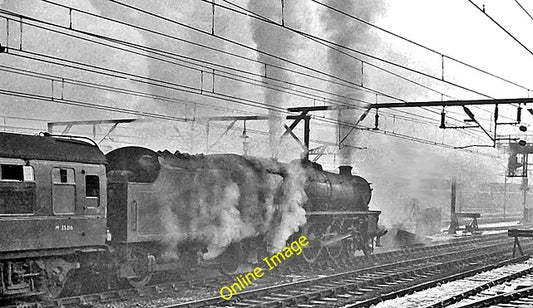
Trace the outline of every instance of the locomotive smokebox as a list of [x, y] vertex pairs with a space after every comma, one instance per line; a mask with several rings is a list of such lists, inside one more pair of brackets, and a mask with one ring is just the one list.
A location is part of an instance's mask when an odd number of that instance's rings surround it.
[[352, 174], [352, 167], [347, 165], [341, 165], [343, 166], [339, 166], [339, 174], [343, 176], [351, 176]]

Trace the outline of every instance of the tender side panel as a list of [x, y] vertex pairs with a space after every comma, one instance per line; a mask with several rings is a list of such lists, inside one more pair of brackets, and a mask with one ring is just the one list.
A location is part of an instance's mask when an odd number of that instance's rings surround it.
[[128, 242], [138, 242], [160, 240], [168, 235], [167, 228], [164, 222], [169, 213], [165, 212], [165, 208], [158, 202], [158, 199], [154, 192], [152, 183], [130, 183], [128, 185]]
[[128, 182], [110, 182], [108, 186], [108, 210], [107, 214], [108, 220], [108, 229], [110, 230], [112, 237], [112, 241], [121, 242], [125, 242], [127, 239], [128, 217]]
[[169, 235], [164, 222], [168, 214], [158, 201], [158, 199], [153, 190], [153, 184], [149, 183], [121, 182], [114, 182], [109, 185], [108, 227], [111, 232], [113, 241], [133, 243], [139, 242], [158, 241]]

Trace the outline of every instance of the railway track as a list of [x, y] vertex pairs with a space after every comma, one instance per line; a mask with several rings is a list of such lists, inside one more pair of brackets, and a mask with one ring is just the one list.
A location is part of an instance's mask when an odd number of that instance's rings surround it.
[[[219, 297], [215, 297], [167, 306], [164, 308], [201, 307], [288, 307], [299, 307], [304, 308], [334, 306], [359, 307], [366, 307], [388, 298], [396, 297], [419, 288], [427, 288], [435, 285], [466, 270], [476, 268], [487, 269], [486, 264], [497, 263], [509, 255], [510, 245], [497, 244], [491, 246], [478, 248], [440, 255], [420, 258], [340, 273], [333, 275], [242, 292], [235, 295], [236, 299], [225, 301]], [[485, 252], [492, 249], [490, 253]]]
[[507, 267], [477, 275], [462, 281], [463, 287], [460, 292], [455, 292], [454, 295], [425, 306], [426, 308], [449, 307], [472, 308], [477, 307], [529, 307], [533, 306], [533, 260], [530, 259], [522, 264], [518, 264], [515, 266]]
[[[384, 301], [375, 305], [375, 308], [398, 307], [405, 307], [403, 306], [432, 308], [441, 307], [453, 307], [454, 304], [470, 296], [475, 296], [494, 285], [498, 285], [528, 274], [533, 273], [532, 262], [527, 255], [494, 264], [446, 277], [440, 280], [440, 284], [436, 287], [430, 288], [425, 288], [421, 285], [416, 287], [411, 291], [419, 291], [402, 297]], [[405, 294], [407, 290], [402, 290]]]
[[517, 308], [526, 307], [531, 307], [533, 304], [533, 288], [530, 283], [533, 283], [533, 279], [528, 281], [530, 287], [526, 287], [520, 290], [492, 296], [487, 296], [486, 298], [467, 304], [459, 306], [457, 307], [465, 307], [463, 308], [472, 307], [513, 307]]
[[[340, 275], [366, 275], [367, 280], [374, 280], [378, 277], [374, 274], [380, 269], [385, 271], [392, 270], [396, 267], [407, 267], [419, 262], [425, 262], [430, 267], [440, 264], [438, 259], [447, 256], [456, 256], [462, 254], [466, 251], [474, 251], [483, 247], [487, 247], [489, 242], [493, 248], [505, 244], [510, 244], [507, 235], [493, 235], [481, 237], [460, 238], [454, 241], [430, 246], [419, 246], [367, 256], [361, 256], [349, 259], [341, 259], [337, 262], [320, 262], [313, 265], [294, 262], [280, 267], [280, 271], [273, 271], [270, 280], [264, 280], [268, 284], [278, 283], [278, 286], [261, 287], [249, 292], [267, 292], [290, 285], [310, 284], [313, 279], [280, 284], [279, 280], [286, 275], [306, 273], [310, 276], [318, 276], [349, 268], [359, 268]], [[101, 303], [115, 303], [140, 299], [140, 300], [164, 297], [187, 297], [179, 294], [188, 289], [201, 289], [208, 293], [218, 290], [222, 285], [228, 282], [228, 276], [221, 276], [217, 277], [159, 284], [135, 289], [117, 290], [71, 297], [48, 301], [17, 303], [29, 307], [68, 307], [89, 306]], [[221, 302], [220, 296], [210, 300], [194, 300], [180, 307], [198, 307], [213, 302]], [[244, 291], [238, 296], [241, 300], [247, 296]], [[415, 272], [421, 268], [410, 268]], [[408, 276], [407, 272], [397, 274]], [[337, 275], [327, 277], [341, 277]], [[383, 276], [381, 280], [387, 280]], [[222, 301], [222, 305], [228, 304]], [[412, 258], [418, 256], [417, 260]], [[391, 263], [391, 259], [396, 261]]]

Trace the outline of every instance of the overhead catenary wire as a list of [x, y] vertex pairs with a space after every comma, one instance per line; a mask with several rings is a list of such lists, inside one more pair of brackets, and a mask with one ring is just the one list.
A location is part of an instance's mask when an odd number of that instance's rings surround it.
[[518, 0], [514, 0], [516, 4], [520, 7], [525, 14], [527, 14], [528, 17], [533, 20], [533, 16], [522, 6]]
[[[183, 122], [192, 122], [188, 119], [150, 112], [145, 112], [131, 109], [114, 107], [98, 104], [89, 103], [77, 100], [64, 99], [60, 99], [47, 96], [30, 93], [0, 89], [0, 95], [12, 96], [27, 99], [68, 105], [80, 107], [84, 107], [115, 112], [135, 115], [163, 120]], [[437, 142], [392, 131], [384, 130], [368, 130], [375, 133], [376, 133], [390, 136], [419, 143], [453, 149], [458, 149], [457, 147], [442, 143]], [[319, 141], [312, 139], [313, 142], [325, 144], [334, 145], [333, 143], [325, 141]], [[469, 150], [465, 150], [465, 151], [475, 154], [494, 156], [489, 154], [477, 152]], [[264, 135], [270, 135], [268, 132], [260, 131], [259, 132]], [[367, 126], [362, 128], [370, 129]], [[235, 129], [242, 130], [241, 128], [233, 128]], [[246, 131], [256, 131], [250, 129]]]
[[[134, 115], [143, 117], [176, 122], [187, 122], [189, 123], [193, 121], [192, 119], [172, 116], [158, 113], [141, 111], [125, 108], [114, 107], [106, 105], [90, 103], [78, 100], [56, 98], [49, 96], [17, 91], [13, 91], [5, 89], [0, 89], [0, 95], [10, 96], [41, 101], [47, 101], [53, 103], [68, 105], [72, 106], [89, 108], [93, 109], [109, 111], [126, 114]], [[334, 143], [316, 139], [312, 139], [310, 140], [316, 143], [330, 145], [334, 145]], [[269, 133], [263, 131], [251, 129], [247, 129], [248, 132], [260, 133], [264, 135], [269, 135]], [[225, 126], [213, 123], [210, 123], [211, 126], [219, 127], [223, 127]], [[240, 128], [236, 127], [235, 130], [243, 130]]]
[[[144, 54], [116, 46], [75, 35], [31, 23], [25, 22], [23, 19], [22, 23], [28, 25], [41, 29], [72, 37], [97, 44], [142, 56], [177, 65], [202, 72], [209, 72], [214, 68], [205, 66], [195, 67], [170, 61], [170, 60], [156, 57]], [[66, 29], [65, 27], [33, 18], [29, 18], [25, 16], [19, 15], [21, 18], [30, 20], [34, 22], [41, 22], [50, 26], [54, 26], [65, 30], [69, 30], [104, 40], [127, 46], [136, 48], [145, 51], [149, 51], [156, 54], [168, 57], [170, 59], [176, 60], [178, 57], [189, 58], [179, 54], [162, 51], [156, 49], [127, 42], [100, 35], [92, 34], [84, 31], [73, 29]], [[269, 77], [265, 77], [268, 79], [279, 82], [325, 94], [337, 96], [347, 100], [359, 101], [363, 103], [370, 103], [364, 101], [340, 95], [330, 92], [296, 83]], [[262, 75], [257, 73], [238, 69], [203, 60], [194, 60], [203, 64], [210, 65], [214, 67], [220, 67], [215, 72], [220, 74], [225, 73], [234, 76], [245, 78], [247, 77], [220, 70], [222, 68], [230, 69], [253, 76], [262, 77]], [[177, 59], [187, 64], [199, 66], [199, 64], [188, 62], [185, 60]], [[323, 97], [315, 97], [315, 99], [323, 99]], [[260, 81], [256, 79], [251, 79], [249, 80]], [[1, 10], [0, 11], [2, 13], [6, 13]]]
[[[449, 98], [455, 99], [455, 98], [437, 90], [396, 73], [354, 56], [353, 54], [348, 53], [313, 36], [303, 32], [287, 26], [283, 23], [282, 27], [305, 37], [317, 43], [327, 47], [367, 65], [378, 69], [401, 79], [409, 82], [428, 90]], [[227, 0], [221, 0], [238, 8], [243, 11], [244, 11], [246, 16], [254, 18], [273, 25], [279, 26], [279, 23], [266, 17]], [[237, 13], [243, 13], [232, 9], [228, 7], [217, 4], [220, 7], [231, 11]], [[199, 0], [203, 2], [208, 2], [208, 0]]]
[[47, 101], [62, 104], [80, 107], [86, 107], [99, 110], [109, 111], [152, 118], [182, 122], [189, 122], [192, 120], [186, 118], [173, 116], [154, 113], [119, 107], [114, 107], [108, 105], [84, 102], [76, 100], [60, 98], [56, 98], [49, 96], [10, 90], [4, 89], [0, 89], [0, 94], [5, 95], [34, 100]]
[[[151, 99], [187, 105], [196, 105], [214, 109], [215, 110], [237, 112], [244, 112], [244, 110], [236, 109], [228, 107], [223, 107], [215, 106], [201, 102], [193, 102], [162, 95], [158, 95], [146, 92], [122, 88], [85, 81], [62, 77], [60, 76], [31, 71], [19, 68], [11, 67], [0, 65], [0, 71], [2, 71], [24, 76], [38, 78], [46, 80], [51, 80], [56, 82], [89, 88], [99, 90], [109, 91], [118, 94], [122, 94]], [[253, 114], [254, 113], [247, 110], [246, 112]], [[51, 62], [46, 62], [50, 64], [56, 64]], [[29, 59], [33, 59], [29, 57], [23, 57]], [[25, 119], [22, 117], [17, 117], [20, 119]], [[41, 120], [45, 122], [50, 120]], [[254, 115], [260, 115], [259, 113]]]
[[[429, 90], [450, 98], [454, 98], [453, 97], [409, 79], [393, 72], [385, 69], [356, 57], [335, 47], [336, 46], [350, 50], [353, 50], [345, 46], [325, 40], [288, 26], [284, 23], [282, 24], [245, 8], [228, 0], [221, 0], [243, 11], [236, 10], [229, 7], [218, 4], [212, 4], [239, 14], [245, 15], [276, 26], [281, 27], [299, 34], [322, 45], [326, 46], [338, 52], [348, 56], [368, 65], [376, 68]], [[362, 22], [368, 25], [376, 28], [439, 55], [443, 58], [447, 58], [465, 66], [505, 82], [521, 88], [527, 90], [529, 95], [530, 89], [515, 82], [509, 80], [465, 62], [446, 55], [442, 53], [389, 31], [365, 21], [347, 13], [317, 1], [311, 0], [344, 15]], [[485, 94], [456, 84], [443, 79], [441, 80], [436, 77], [432, 78], [480, 95], [485, 97], [494, 99], [495, 98]], [[490, 111], [474, 106], [477, 109], [492, 115]], [[353, 49], [354, 52], [367, 56], [369, 55]], [[505, 115], [500, 117], [513, 120]], [[415, 71], [427, 77], [423, 72]], [[203, 2], [210, 2], [207, 0], [199, 0]], [[440, 113], [438, 110], [433, 113]], [[421, 108], [427, 110], [429, 108]]]
[[[390, 35], [426, 50], [445, 58], [453, 61], [487, 75], [493, 77], [510, 84], [528, 91], [531, 91], [531, 89], [527, 87], [488, 71], [450, 56], [427, 46], [407, 38], [407, 37], [397, 34], [391, 31], [362, 19], [317, 0], [309, 0], [315, 3], [327, 8], [345, 16], [358, 21], [366, 25], [377, 29]], [[519, 2], [515, 0], [517, 3]]]
[[[114, 0], [111, 2], [113, 2], [128, 8], [141, 12], [150, 16], [158, 18], [178, 25], [183, 26], [183, 23], [173, 20], [167, 18], [137, 7]], [[243, 44], [212, 33], [208, 33], [200, 29], [187, 25], [184, 26], [189, 29], [191, 28], [199, 32], [210, 35], [237, 45], [243, 47]], [[494, 98], [484, 94], [476, 91], [445, 80], [444, 82], [449, 84], [477, 94], [483, 96], [490, 98]], [[249, 14], [240, 12], [214, 2], [212, 2], [205, 0], [200, 0], [215, 6], [227, 8], [233, 11], [250, 16]], [[267, 55], [272, 57], [273, 55], [257, 49], [244, 45], [244, 47]], [[275, 56], [276, 58], [293, 64], [293, 62], [289, 60]], [[442, 81], [440, 79], [430, 75], [427, 75], [437, 80]], [[276, 22], [268, 20], [268, 22], [275, 24], [279, 26]], [[260, 17], [254, 16], [264, 21], [265, 17]], [[299, 31], [288, 27], [288, 29], [298, 32]], [[483, 111], [491, 113], [483, 109], [479, 109]], [[48, 0], [41, 0], [47, 2], [51, 2]], [[385, 96], [390, 98], [392, 96], [386, 95]], [[340, 47], [345, 47], [341, 45], [337, 45]], [[414, 70], [415, 72], [424, 73]], [[378, 59], [383, 60], [379, 56]], [[326, 40], [324, 40], [327, 42], [332, 43]], [[384, 95], [382, 92], [379, 94]], [[439, 113], [436, 110], [435, 113]]]
[[[343, 86], [350, 86], [365, 90], [369, 93], [376, 94], [377, 92], [367, 88], [363, 87], [356, 83], [302, 64], [267, 52], [261, 51], [247, 45], [217, 35], [177, 21], [148, 11], [133, 7], [137, 10], [148, 15], [183, 27], [233, 44], [242, 48], [263, 53], [268, 56], [278, 60], [286, 62], [309, 71], [335, 80]], [[83, 14], [104, 20], [109, 21], [149, 33], [159, 35], [169, 39], [183, 41], [187, 41], [165, 33], [144, 27], [132, 24], [113, 18], [103, 16], [80, 9], [58, 3], [48, 0], [40, 0], [40, 1], [74, 11]], [[262, 65], [266, 65], [288, 71], [288, 69], [280, 66], [253, 59], [249, 57], [241, 57], [249, 61], [257, 63]], [[109, 1], [126, 6], [130, 6], [113, 0]], [[234, 53], [225, 52], [223, 54], [234, 55]], [[212, 48], [221, 53], [221, 49]], [[309, 74], [305, 76], [312, 78], [314, 76]], [[292, 70], [292, 72], [299, 73], [301, 72]], [[322, 81], [330, 81], [325, 79]]]
[[[290, 27], [286, 26], [286, 24], [280, 25], [279, 23], [264, 16], [247, 9], [228, 0], [221, 0], [227, 3], [234, 6], [243, 11], [243, 12], [218, 4], [216, 5], [231, 11], [266, 22], [272, 25], [279, 26], [303, 36], [319, 44], [327, 47], [333, 50], [356, 60], [367, 65], [378, 69], [401, 79], [407, 81], [423, 88], [439, 94], [443, 97], [445, 96], [452, 99], [455, 98], [437, 90], [396, 73], [381, 67], [357, 57], [336, 47], [335, 45], [346, 48], [344, 46], [331, 43], [329, 41], [321, 39]], [[421, 109], [440, 115], [441, 111], [431, 109], [430, 107], [421, 107]], [[482, 108], [475, 107], [475, 108], [487, 113], [491, 114], [491, 112]], [[453, 120], [460, 121], [452, 117], [448, 117]], [[210, 2], [207, 0], [199, 0], [203, 2]], [[511, 119], [503, 115], [502, 118]], [[490, 98], [490, 96], [485, 96]]]
[[[446, 80], [442, 80], [441, 78], [406, 66], [368, 53], [325, 39], [299, 30], [288, 26], [286, 24], [282, 25], [274, 21], [264, 17], [255, 16], [254, 14], [248, 14], [234, 10], [228, 7], [215, 2], [214, 5], [237, 13], [243, 14], [249, 17], [257, 19], [261, 21], [269, 23], [276, 26], [281, 27], [294, 32], [305, 36], [309, 38], [313, 38], [317, 40], [331, 45], [336, 47], [341, 48], [390, 65], [418, 74], [422, 76], [436, 80], [475, 94], [488, 98], [495, 98], [488, 95], [469, 88]], [[199, 0], [199, 1], [213, 3], [207, 0]], [[114, 3], [120, 3], [119, 1], [113, 0]], [[40, 0], [44, 2], [49, 0]], [[198, 29], [196, 30], [202, 32], [202, 30]], [[221, 36], [216, 36], [217, 38], [221, 38]], [[227, 0], [222, 1], [229, 2]]]
[[[350, 123], [338, 121], [337, 119], [332, 119], [324, 117], [316, 117], [317, 120], [335, 125], [339, 124], [344, 125], [349, 127], [353, 127], [354, 125]], [[94, 66], [91, 68], [78, 68], [86, 71], [90, 71], [94, 73], [97, 73], [106, 75], [113, 76], [112, 74], [95, 71]], [[395, 132], [379, 131], [370, 130], [371, 133], [376, 133], [385, 134], [393, 136], [396, 136]], [[60, 65], [64, 66], [68, 66], [72, 68], [77, 68], [71, 65], [67, 65], [56, 62], [47, 61], [47, 63]], [[131, 76], [127, 80], [136, 81]], [[368, 129], [368, 127], [361, 126], [360, 129]], [[55, 58], [55, 60], [68, 61], [64, 59], [61, 59]], [[283, 109], [281, 109], [280, 112], [289, 113]], [[404, 119], [412, 121], [414, 119], [408, 118]], [[403, 140], [408, 137], [402, 136]], [[9, 53], [9, 55], [15, 55], [17, 54]], [[391, 115], [400, 118], [402, 118], [396, 115]], [[35, 57], [31, 59], [37, 60]], [[432, 143], [428, 140], [429, 144]], [[24, 51], [27, 52], [29, 51]], [[412, 137], [415, 138], [417, 137]], [[423, 138], [418, 138], [421, 139]]]
[[[216, 97], [220, 93], [204, 92], [195, 88], [185, 87], [185, 89], [180, 88], [184, 85], [167, 82], [152, 78], [146, 80], [142, 80], [147, 78], [139, 75], [108, 69], [100, 66], [91, 65], [62, 58], [53, 57], [48, 55], [40, 54], [28, 51], [13, 51], [8, 54], [32, 60], [39, 61], [50, 64], [60, 65], [64, 67], [81, 70], [85, 72], [89, 72], [99, 74], [106, 76], [124, 79], [126, 78], [130, 81], [143, 83], [149, 85], [160, 87], [173, 90], [182, 91], [187, 93], [208, 96], [214, 98], [241, 104], [246, 106], [253, 107], [280, 112], [287, 114], [291, 114], [286, 109], [250, 100], [237, 101], [242, 98], [228, 96]], [[423, 121], [399, 115], [393, 115], [401, 119], [423, 123]], [[47, 58], [42, 60], [38, 57]], [[437, 123], [435, 122], [425, 122], [428, 123]], [[434, 121], [433, 119], [429, 118], [429, 120]]]
[[[486, 94], [458, 84], [426, 73], [373, 55], [321, 38], [288, 26], [285, 22], [282, 26], [281, 24], [233, 3], [227, 0], [221, 0], [236, 7], [243, 11], [236, 10], [220, 4], [215, 3], [214, 5], [242, 15], [268, 23], [275, 26], [281, 27], [301, 35], [318, 43], [333, 49], [346, 55], [348, 55], [357, 60], [371, 66], [382, 70], [397, 77], [401, 75], [392, 72], [360, 58], [355, 57], [337, 48], [341, 48], [380, 61], [423, 76], [429, 78], [436, 80], [475, 94], [493, 99], [495, 98]], [[528, 89], [498, 76], [455, 59], [452, 60], [475, 69], [504, 81], [526, 89]], [[422, 85], [405, 77], [401, 76], [400, 78], [404, 79], [445, 96], [450, 96], [441, 92]], [[204, 2], [212, 3], [207, 0], [198, 0]], [[491, 112], [480, 108], [484, 112], [490, 113]]]
[[[9, 55], [18, 56], [29, 59], [62, 66], [82, 70], [86, 72], [101, 74], [112, 77], [121, 77], [118, 75], [113, 75], [112, 71], [102, 72], [94, 69], [106, 70], [105, 68], [93, 66], [87, 67], [77, 67], [73, 64], [83, 65], [82, 64], [67, 60], [41, 55], [40, 56], [50, 58], [47, 60], [39, 59], [39, 58], [26, 55], [20, 55], [16, 53], [9, 53]], [[344, 122], [329, 118], [316, 116], [317, 120], [336, 125], [339, 124], [349, 126], [354, 126], [352, 123]], [[408, 121], [429, 124], [433, 124], [433, 122], [427, 122], [397, 115], [387, 115], [389, 116]], [[252, 101], [247, 102], [242, 102], [243, 105], [247, 106], [258, 107], [264, 109], [271, 106]], [[56, 78], [56, 80], [65, 80], [68, 82], [69, 78], [48, 75], [46, 78]], [[226, 97], [218, 98], [226, 101], [231, 101], [237, 103], [241, 103], [236, 99], [240, 99], [235, 97], [231, 100]], [[142, 82], [142, 80], [137, 80], [131, 76], [137, 76], [138, 75], [129, 74], [128, 81], [137, 81]], [[282, 108], [276, 110], [277, 111], [284, 114], [290, 115], [292, 114]], [[203, 94], [192, 91], [188, 93], [203, 95], [208, 94], [206, 95], [217, 94], [208, 92]], [[95, 87], [93, 84], [85, 82], [77, 82], [78, 85], [83, 84], [88, 85], [91, 87]], [[129, 94], [139, 94], [139, 91], [135, 92], [128, 90]], [[109, 86], [98, 85], [99, 87], [109, 89]], [[124, 91], [118, 92], [117, 88], [110, 91], [115, 91], [119, 93], [124, 93]], [[259, 106], [250, 105], [247, 103], [257, 103]], [[158, 85], [151, 82], [147, 84], [158, 86]], [[161, 98], [160, 96], [150, 97], [156, 99]], [[27, 53], [34, 54], [30, 52], [24, 51]], [[168, 87], [166, 88], [173, 89], [172, 87]], [[69, 63], [71, 64], [65, 64], [64, 62]]]
[[[55, 80], [59, 82], [96, 89], [101, 89], [115, 93], [124, 94], [145, 98], [149, 98], [168, 102], [185, 104], [190, 105], [198, 105], [221, 110], [243, 111], [229, 108], [222, 108], [198, 102], [192, 102], [180, 100], [166, 96], [152, 94], [144, 92], [121, 88], [98, 84], [90, 82], [77, 80], [69, 78], [47, 74], [16, 68], [0, 65], [0, 71], [10, 72], [12, 73], [49, 80]], [[387, 115], [390, 116], [395, 116], [399, 119], [407, 121], [417, 122], [423, 124], [433, 124], [435, 123], [408, 118], [395, 115]], [[356, 129], [357, 124], [352, 126], [352, 129]], [[262, 114], [255, 113], [255, 115], [260, 115]], [[248, 115], [251, 112], [247, 111]]]
[[[261, 50], [216, 34], [211, 33], [175, 20], [165, 17], [159, 15], [144, 9], [131, 5], [115, 0], [109, 0], [112, 2], [117, 4], [148, 15], [186, 28], [227, 42], [246, 49], [255, 51], [270, 57], [289, 63], [293, 65], [302, 66], [315, 72], [317, 72], [317, 70], [285, 58]], [[405, 66], [400, 64], [377, 57], [330, 41], [325, 39], [314, 36], [308, 33], [304, 33], [319, 40], [333, 45], [337, 47], [343, 48], [348, 50], [388, 64], [437, 80], [443, 81], [439, 78], [431, 75]], [[445, 80], [444, 82], [451, 85], [484, 97], [491, 98], [490, 96], [457, 84]], [[222, 8], [229, 8], [218, 3], [205, 0], [200, 0]], [[273, 21], [268, 21], [273, 24], [282, 27], [296, 31], [300, 31], [277, 23]], [[49, 3], [60, 5], [49, 0], [40, 0]], [[364, 88], [369, 89], [368, 87], [362, 86]], [[236, 10], [232, 10], [235, 12], [240, 12]], [[261, 20], [261, 18], [255, 17]], [[332, 74], [326, 74], [330, 76]], [[353, 83], [355, 85], [359, 84]]]
[[[252, 47], [246, 45], [206, 31], [197, 28], [171, 19], [164, 17], [143, 9], [136, 7], [114, 0], [112, 2], [149, 15], [184, 27], [188, 29], [191, 29], [207, 35], [213, 36], [220, 39], [234, 44], [238, 46], [256, 51], [277, 59], [299, 66], [312, 70], [312, 71], [324, 74], [324, 72], [321, 72], [304, 65], [303, 66], [300, 64], [266, 52], [258, 50]], [[134, 27], [134, 28], [147, 31], [151, 33], [159, 33], [156, 31], [152, 30], [141, 27], [113, 19], [108, 17], [104, 17], [85, 11], [68, 6], [64, 5], [48, 0], [40, 0], [47, 3], [77, 11], [78, 12], [103, 19], [112, 21], [128, 26]], [[397, 99], [383, 93], [378, 93], [386, 97]], [[352, 82], [352, 85], [359, 86], [358, 84]], [[477, 94], [483, 95], [490, 98], [491, 97], [480, 93]], [[463, 88], [466, 90], [475, 91], [467, 88]], [[325, 76], [331, 77], [330, 73]], [[161, 34], [167, 37], [170, 35]], [[214, 4], [220, 6], [220, 5], [221, 4]], [[454, 84], [449, 82], [447, 83]]]
[[529, 53], [533, 56], [533, 51], [532, 51], [519, 40], [504, 27], [493, 18], [482, 8], [481, 8], [471, 0], [466, 0], [475, 7], [481, 12], [510, 37], [517, 43], [522, 47]]
[[[72, 36], [72, 35], [67, 34], [62, 32], [58, 32], [55, 30], [47, 28], [30, 23], [26, 23], [29, 25], [49, 31], [51, 31], [62, 34]], [[325, 100], [331, 102], [334, 104], [338, 105], [342, 104], [342, 102], [330, 99]], [[398, 111], [406, 114], [410, 114], [414, 116], [420, 117], [424, 117], [420, 115], [415, 115], [406, 111], [402, 110]], [[82, 38], [78, 36], [73, 36], [75, 37], [81, 39], [88, 40], [88, 41], [101, 44], [101, 42], [97, 42], [93, 40], [89, 40], [85, 38]], [[232, 78], [230, 77], [224, 76], [219, 74], [216, 75], [219, 77]], [[319, 97], [308, 97], [306, 98], [313, 99], [319, 99]], [[95, 37], [101, 38], [105, 38], [100, 35], [95, 35]], [[119, 47], [111, 46], [107, 44], [104, 44], [105, 46], [118, 48]], [[119, 48], [121, 50], [131, 52], [133, 51], [122, 49], [124, 48]], [[330, 93], [328, 94], [336, 95], [334, 93], [326, 92], [325, 91], [322, 93]], [[70, 30], [75, 31], [82, 32], [83, 34], [83, 31], [75, 30], [70, 29]], [[158, 58], [154, 58], [162, 61], [166, 61]], [[217, 73], [223, 73], [223, 71], [217, 71]], [[146, 56], [143, 54], [135, 53], [139, 55]], [[39, 21], [36, 19], [32, 19], [32, 21]], [[113, 38], [113, 40], [109, 39], [111, 41], [115, 41]], [[115, 40], [119, 43], [121, 41]], [[204, 63], [209, 63], [206, 61], [204, 61]], [[210, 63], [211, 64], [215, 65], [216, 64]], [[189, 67], [190, 68], [194, 69], [195, 68]], [[283, 82], [285, 81], [281, 81], [279, 82]], [[203, 67], [206, 69], [208, 68]]]
[[[39, 28], [46, 30], [71, 36], [71, 35], [51, 29], [22, 21], [20, 22]], [[338, 105], [343, 104], [343, 102], [337, 101], [329, 98], [324, 102], [329, 102]], [[38, 19], [32, 18], [25, 16], [19, 15], [17, 16], [25, 19], [29, 19], [35, 22], [42, 22]], [[397, 112], [414, 115], [415, 116], [425, 118], [421, 115], [415, 115], [411, 113], [404, 110], [398, 110]], [[101, 42], [97, 42], [93, 40], [89, 40], [85, 38], [81, 38], [77, 36], [73, 36], [78, 38], [92, 42], [102, 44]], [[126, 43], [121, 41], [114, 39], [107, 38], [109, 41], [119, 42]], [[51, 23], [43, 22], [43, 23], [61, 28], [62, 27]], [[85, 34], [89, 34], [83, 31], [72, 29], [67, 30], [76, 31]], [[98, 38], [102, 38], [102, 39], [107, 37], [99, 35], [91, 35]], [[222, 77], [232, 79], [231, 77], [221, 75], [217, 74], [217, 77]], [[313, 99], [317, 100], [322, 98], [320, 97], [316, 97], [312, 98], [308, 97], [306, 98]], [[121, 48], [118, 49], [129, 52], [133, 52], [132, 51]], [[323, 91], [323, 93], [327, 93], [333, 95], [337, 95], [334, 93]], [[117, 47], [104, 44], [105, 46], [117, 48]], [[350, 99], [358, 101], [365, 102], [357, 99], [350, 98]], [[225, 72], [217, 71], [217, 73], [224, 73]], [[159, 58], [154, 58], [163, 61], [165, 61]], [[312, 90], [319, 91], [321, 90], [314, 89]], [[149, 47], [144, 47], [145, 50]], [[129, 43], [128, 45], [134, 45]], [[287, 82], [279, 80], [281, 82]], [[238, 80], [236, 79], [233, 78], [233, 80]], [[369, 103], [368, 101], [364, 103]], [[142, 54], [143, 56], [147, 55]], [[427, 119], [434, 120], [429, 118]], [[2, 13], [6, 13], [5, 11]], [[399, 100], [401, 99], [395, 98]], [[140, 55], [139, 53], [136, 54]], [[297, 85], [300, 86], [302, 85]], [[305, 87], [308, 88], [310, 87]], [[348, 97], [343, 97], [346, 98]], [[458, 121], [460, 120], [455, 120]]]

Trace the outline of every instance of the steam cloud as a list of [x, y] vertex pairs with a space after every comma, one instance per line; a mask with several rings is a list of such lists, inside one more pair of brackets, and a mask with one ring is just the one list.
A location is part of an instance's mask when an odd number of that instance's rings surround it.
[[168, 233], [172, 234], [171, 248], [175, 248], [177, 244], [189, 241], [200, 242], [206, 246], [208, 252], [204, 254], [204, 259], [211, 259], [220, 255], [232, 243], [240, 242], [244, 239], [263, 235], [271, 252], [280, 251], [286, 244], [286, 239], [306, 222], [305, 211], [302, 207], [306, 200], [304, 185], [306, 180], [305, 171], [297, 164], [284, 165], [272, 160], [238, 156], [233, 154], [215, 155], [189, 155], [165, 151], [160, 154], [161, 171], [154, 184], [162, 210], [162, 221]]

